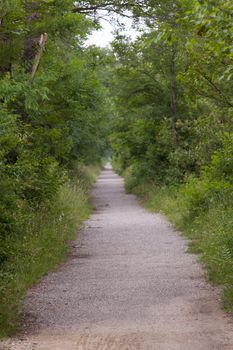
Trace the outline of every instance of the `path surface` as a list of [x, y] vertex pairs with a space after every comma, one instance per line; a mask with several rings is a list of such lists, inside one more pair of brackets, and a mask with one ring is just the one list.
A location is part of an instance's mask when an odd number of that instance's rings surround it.
[[204, 273], [195, 255], [186, 253], [186, 242], [178, 235], [167, 221], [160, 215], [149, 213], [139, 205], [135, 197], [124, 192], [123, 180], [113, 173], [111, 169], [105, 169], [99, 179], [93, 193], [97, 209], [88, 222], [75, 243], [69, 261], [56, 271], [49, 274], [35, 287], [28, 294], [25, 307], [27, 334], [6, 344], [5, 349], [64, 350], [233, 350], [233, 325], [227, 315], [221, 310], [217, 291], [207, 284], [203, 277]]

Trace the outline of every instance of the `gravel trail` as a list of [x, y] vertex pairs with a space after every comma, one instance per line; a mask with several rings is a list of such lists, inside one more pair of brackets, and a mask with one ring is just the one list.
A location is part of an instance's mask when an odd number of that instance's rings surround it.
[[69, 260], [55, 271], [50, 273], [36, 286], [30, 290], [25, 302], [25, 322], [23, 334], [18, 338], [9, 340], [2, 344], [2, 349], [21, 350], [174, 350], [233, 350], [233, 325], [231, 320], [221, 308], [219, 298], [219, 291], [208, 284], [204, 278], [204, 272], [195, 255], [186, 253], [187, 244], [166, 220], [163, 216], [147, 212], [138, 202], [134, 196], [125, 193], [123, 179], [116, 175], [110, 167], [105, 169], [99, 178], [93, 192], [96, 210], [86, 224], [73, 246]]

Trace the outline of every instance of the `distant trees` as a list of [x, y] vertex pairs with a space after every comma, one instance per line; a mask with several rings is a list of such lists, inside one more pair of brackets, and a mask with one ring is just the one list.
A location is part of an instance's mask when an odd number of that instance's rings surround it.
[[[232, 51], [232, 2], [187, 1], [154, 1], [155, 6], [148, 11], [144, 17], [147, 30], [135, 43], [128, 42], [126, 38], [118, 36], [113, 45], [117, 60], [115, 71], [115, 98], [117, 109], [117, 115], [114, 126], [115, 131], [112, 137], [112, 143], [115, 150], [115, 161], [122, 170], [132, 165], [138, 175], [164, 183], [184, 182], [190, 174], [199, 175], [201, 169], [209, 164], [215, 153], [222, 149], [232, 147], [233, 98], [232, 93], [233, 70]], [[232, 163], [232, 158], [225, 161]]]

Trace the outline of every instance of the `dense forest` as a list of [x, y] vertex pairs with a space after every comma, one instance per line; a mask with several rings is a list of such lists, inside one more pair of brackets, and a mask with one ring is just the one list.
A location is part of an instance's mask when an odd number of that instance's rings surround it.
[[[233, 6], [232, 1], [178, 0], [113, 1], [29, 0], [1, 0], [0, 5], [0, 263], [0, 335], [10, 334], [16, 329], [22, 297], [29, 286], [64, 258], [68, 243], [75, 235], [77, 228], [91, 210], [88, 200], [88, 192], [103, 161], [109, 154], [113, 154], [113, 167], [126, 178], [126, 189], [140, 195], [150, 209], [164, 212], [192, 240], [191, 249], [200, 253], [207, 266], [211, 281], [225, 286], [225, 306], [233, 310], [233, 144]], [[100, 27], [98, 13], [100, 9], [110, 20], [112, 13], [133, 18], [134, 26], [140, 28], [137, 40], [131, 40], [118, 30], [110, 48], [104, 49], [86, 43], [89, 34]]]

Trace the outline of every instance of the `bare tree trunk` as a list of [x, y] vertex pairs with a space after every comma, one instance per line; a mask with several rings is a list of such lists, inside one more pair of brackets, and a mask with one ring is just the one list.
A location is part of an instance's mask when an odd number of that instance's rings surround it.
[[43, 33], [45, 34], [41, 34], [39, 41], [39, 49], [37, 53], [36, 54], [33, 65], [31, 69], [31, 79], [33, 80], [37, 71], [42, 55], [48, 37], [47, 33]]
[[172, 120], [172, 125], [174, 133], [175, 139], [177, 146], [179, 143], [179, 136], [178, 131], [176, 126], [177, 116], [177, 84], [176, 80], [175, 63], [175, 57], [176, 53], [174, 45], [173, 47], [170, 70], [171, 76], [170, 96], [170, 104]]

